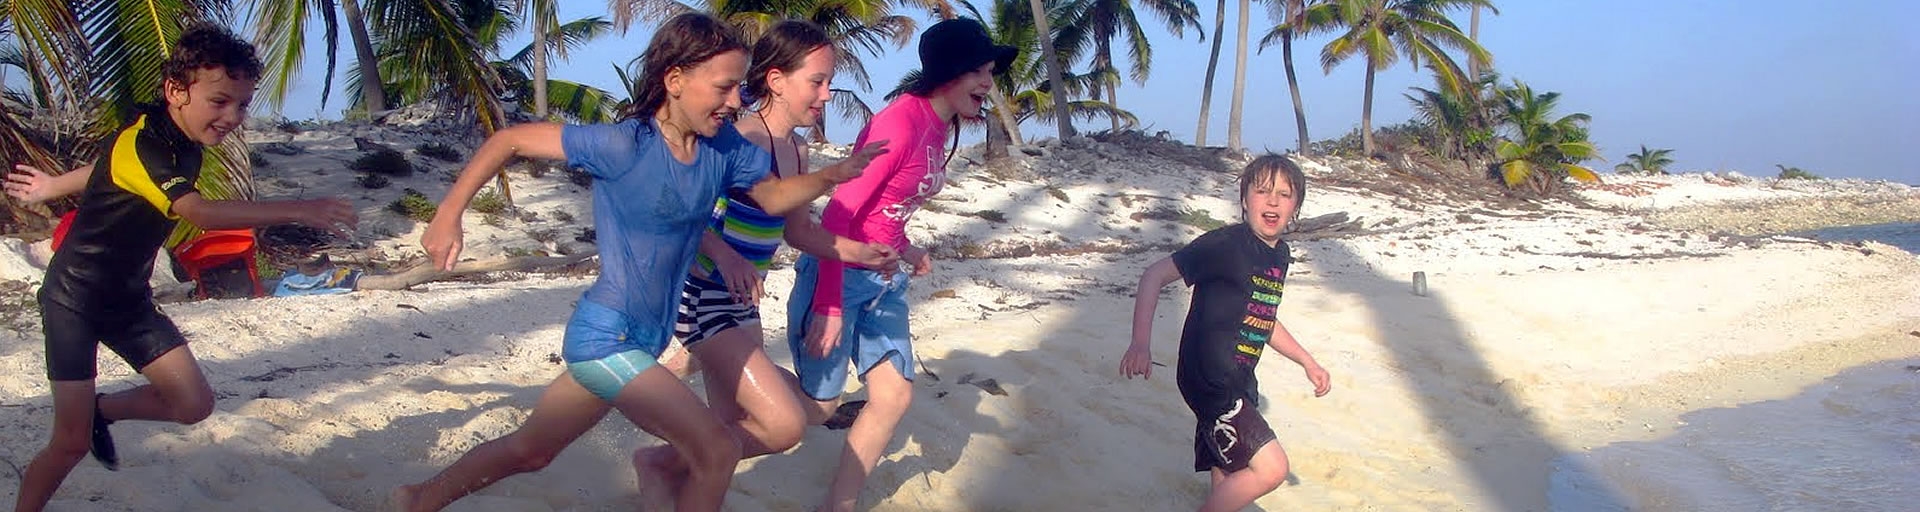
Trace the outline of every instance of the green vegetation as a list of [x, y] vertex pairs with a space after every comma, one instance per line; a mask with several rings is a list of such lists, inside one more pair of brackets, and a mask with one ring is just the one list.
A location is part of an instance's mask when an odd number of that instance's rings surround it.
[[363, 173], [378, 174], [395, 177], [403, 177], [410, 176], [415, 170], [413, 165], [403, 153], [393, 149], [381, 147], [363, 155], [348, 164], [349, 169]]
[[409, 188], [404, 190], [403, 195], [399, 198], [388, 204], [388, 210], [420, 222], [430, 222], [434, 216], [438, 206], [420, 192]]
[[1781, 170], [1777, 177], [1781, 179], [1817, 180], [1822, 178], [1815, 174], [1797, 167], [1790, 167], [1779, 164], [1775, 166]]
[[462, 159], [462, 155], [450, 145], [436, 142], [431, 142], [418, 145], [413, 151], [423, 156], [450, 163], [460, 163]]
[[1670, 157], [1672, 149], [1650, 149], [1642, 145], [1639, 152], [1627, 155], [1626, 162], [1618, 165], [1614, 169], [1616, 173], [1633, 174], [1664, 175], [1668, 174], [1667, 167], [1675, 161]]

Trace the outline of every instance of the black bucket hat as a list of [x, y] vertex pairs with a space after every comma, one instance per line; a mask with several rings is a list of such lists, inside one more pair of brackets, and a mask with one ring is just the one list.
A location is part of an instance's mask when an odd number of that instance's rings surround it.
[[994, 44], [983, 25], [979, 21], [968, 18], [954, 18], [936, 23], [921, 34], [918, 50], [921, 62], [921, 75], [918, 89], [924, 92], [931, 91], [988, 62], [994, 62], [992, 73], [998, 75], [1005, 73], [1019, 51], [1015, 47]]

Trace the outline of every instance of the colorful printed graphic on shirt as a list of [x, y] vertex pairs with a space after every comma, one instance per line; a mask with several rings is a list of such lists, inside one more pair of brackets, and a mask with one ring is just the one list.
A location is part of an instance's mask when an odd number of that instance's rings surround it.
[[1235, 358], [1238, 363], [1244, 366], [1253, 366], [1260, 356], [1275, 327], [1277, 307], [1280, 302], [1283, 291], [1283, 269], [1279, 267], [1270, 267], [1261, 274], [1248, 275], [1252, 291], [1248, 300], [1236, 349]]

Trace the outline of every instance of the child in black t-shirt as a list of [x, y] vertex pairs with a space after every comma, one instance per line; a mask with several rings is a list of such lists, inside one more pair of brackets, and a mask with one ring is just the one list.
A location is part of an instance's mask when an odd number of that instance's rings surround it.
[[1258, 396], [1254, 370], [1265, 345], [1302, 366], [1318, 397], [1330, 392], [1329, 375], [1277, 320], [1276, 314], [1290, 257], [1288, 247], [1280, 238], [1281, 231], [1294, 219], [1305, 195], [1305, 176], [1298, 166], [1281, 155], [1266, 154], [1250, 163], [1238, 180], [1244, 222], [1213, 230], [1147, 268], [1140, 279], [1133, 316], [1132, 341], [1121, 363], [1121, 373], [1127, 377], [1151, 375], [1151, 330], [1159, 289], [1181, 278], [1195, 289], [1180, 341], [1176, 381], [1183, 397], [1196, 416], [1194, 469], [1212, 473], [1212, 489], [1201, 511], [1238, 511], [1279, 486], [1289, 472], [1288, 461], [1269, 426], [1257, 412]]

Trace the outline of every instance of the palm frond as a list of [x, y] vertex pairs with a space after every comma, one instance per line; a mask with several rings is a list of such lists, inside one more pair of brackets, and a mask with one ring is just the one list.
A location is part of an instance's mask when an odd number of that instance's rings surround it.
[[128, 123], [137, 104], [158, 102], [161, 90], [161, 69], [173, 43], [182, 31], [184, 22], [199, 18], [188, 2], [163, 2], [150, 0], [138, 2], [96, 2], [87, 6], [81, 18], [94, 53], [90, 66], [91, 82], [88, 87], [94, 97], [101, 100], [103, 109], [91, 131], [103, 135]]
[[[0, 5], [0, 20], [13, 27], [19, 50], [25, 55], [32, 55], [36, 61], [45, 65], [28, 71], [39, 76], [36, 80], [43, 83], [47, 94], [57, 93], [63, 96], [57, 103], [74, 104], [82, 96], [93, 97], [80, 89], [91, 90], [84, 78], [87, 74], [88, 42], [79, 15], [74, 9], [76, 3], [65, 0], [8, 0]], [[56, 103], [50, 96], [48, 103]]]
[[250, 23], [255, 29], [253, 40], [261, 56], [264, 70], [262, 78], [265, 104], [274, 108], [282, 106], [304, 59], [307, 34], [305, 29], [311, 15], [319, 15], [324, 29], [325, 53], [327, 60], [321, 94], [321, 107], [325, 106], [329, 98], [337, 61], [338, 37], [338, 23], [331, 0], [264, 0], [255, 4]]
[[549, 78], [547, 89], [550, 108], [553, 113], [560, 114], [581, 123], [603, 123], [612, 122], [617, 116], [618, 97], [608, 91], [576, 82]]

